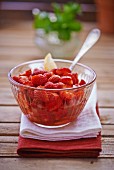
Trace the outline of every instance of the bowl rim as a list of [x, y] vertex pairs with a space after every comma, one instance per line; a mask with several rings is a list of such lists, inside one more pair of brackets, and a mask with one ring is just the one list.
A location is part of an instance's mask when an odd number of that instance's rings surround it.
[[[93, 80], [88, 83], [85, 84], [77, 87], [66, 88], [58, 89], [49, 89], [43, 88], [33, 87], [26, 85], [21, 84], [17, 82], [14, 80], [13, 79], [11, 76], [12, 72], [16, 69], [21, 66], [38, 62], [42, 62], [45, 60], [43, 59], [39, 59], [37, 60], [33, 60], [25, 62], [22, 63], [17, 65], [11, 69], [8, 73], [8, 78], [11, 84], [13, 84], [13, 85], [21, 87], [26, 88], [37, 90], [53, 91], [57, 91], [70, 90], [76, 90], [90, 86], [91, 84], [95, 82], [97, 76], [95, 71], [90, 67], [86, 65], [81, 63], [78, 63], [76, 64], [87, 69], [93, 73], [94, 75], [94, 76]], [[56, 62], [61, 62], [72, 63], [72, 60], [56, 59], [52, 59]]]

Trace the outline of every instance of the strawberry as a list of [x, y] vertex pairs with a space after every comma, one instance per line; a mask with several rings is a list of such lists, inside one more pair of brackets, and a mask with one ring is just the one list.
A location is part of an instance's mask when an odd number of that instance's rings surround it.
[[63, 76], [60, 78], [60, 82], [64, 83], [65, 84], [71, 85], [72, 87], [73, 83], [72, 78], [69, 76]]
[[46, 107], [48, 111], [52, 111], [58, 109], [62, 104], [62, 100], [57, 93], [50, 93], [52, 92], [48, 93], [49, 101], [50, 102], [46, 103]]
[[66, 75], [66, 76], [70, 76], [71, 77], [73, 81], [73, 85], [77, 85], [78, 83], [78, 74], [76, 73], [69, 73], [67, 74]]
[[86, 84], [86, 83], [82, 78], [81, 81], [79, 83], [80, 86]]
[[30, 68], [29, 70], [28, 70], [23, 73], [19, 74], [19, 76], [25, 76], [29, 77], [32, 73]]
[[48, 89], [59, 89], [64, 88], [64, 83], [60, 82], [57, 83], [47, 82], [44, 87]]
[[69, 101], [75, 98], [75, 95], [71, 92], [65, 91], [61, 91], [60, 94], [60, 98], [61, 96], [62, 100], [70, 102]]
[[76, 73], [72, 73], [72, 78], [74, 86], [75, 85], [77, 85], [79, 81], [78, 78], [78, 74]]
[[47, 80], [54, 83], [56, 83], [60, 81], [60, 76], [58, 75], [53, 75]]
[[35, 68], [33, 71], [32, 75], [35, 75], [47, 73], [47, 71], [38, 69], [39, 68]]
[[47, 92], [43, 90], [44, 91], [40, 90], [34, 90], [34, 98], [35, 98], [40, 101], [45, 102], [49, 102], [49, 100]]
[[34, 98], [34, 90], [30, 89], [27, 89], [27, 94], [28, 98], [34, 99], [32, 98]]
[[13, 76], [13, 80], [14, 80], [19, 83], [21, 84], [25, 84], [24, 85], [28, 83], [29, 81], [28, 77], [26, 76], [20, 76], [16, 77], [18, 76]]
[[13, 78], [13, 80], [19, 83], [19, 78], [20, 77], [16, 76], [11, 77]]
[[60, 76], [64, 76], [68, 74], [69, 73], [71, 73], [71, 70], [68, 68], [60, 68], [56, 69], [56, 74]]
[[75, 99], [80, 102], [83, 98], [84, 94], [84, 90], [80, 89], [80, 90], [75, 91], [74, 95], [75, 93]]
[[43, 85], [48, 81], [47, 77], [41, 74], [37, 74], [39, 75], [35, 75], [31, 77], [31, 80], [34, 86], [36, 87], [42, 85]]
[[48, 72], [43, 74], [45, 75], [48, 79], [53, 75], [53, 72]]
[[47, 82], [44, 86], [44, 88], [49, 89], [55, 89], [54, 83], [51, 82]]
[[58, 69], [55, 68], [50, 71], [54, 74], [56, 74], [56, 70]]
[[64, 88], [65, 84], [61, 82], [56, 83], [54, 84], [56, 89], [59, 89]]

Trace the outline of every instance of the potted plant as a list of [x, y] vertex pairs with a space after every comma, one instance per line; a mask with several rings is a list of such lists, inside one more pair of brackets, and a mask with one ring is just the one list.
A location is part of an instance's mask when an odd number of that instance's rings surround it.
[[36, 34], [35, 39], [35, 41], [39, 48], [42, 50], [44, 56], [46, 53], [51, 52], [53, 56], [53, 57], [62, 58], [72, 57], [74, 52], [75, 52], [77, 44], [78, 44], [78, 32], [80, 32], [82, 28], [82, 25], [80, 21], [78, 21], [77, 16], [81, 12], [81, 8], [79, 4], [72, 2], [68, 2], [70, 3], [67, 3], [62, 6], [56, 3], [53, 3], [52, 5], [53, 9], [53, 13], [51, 13], [43, 11], [36, 9], [33, 10], [34, 20], [34, 26]]

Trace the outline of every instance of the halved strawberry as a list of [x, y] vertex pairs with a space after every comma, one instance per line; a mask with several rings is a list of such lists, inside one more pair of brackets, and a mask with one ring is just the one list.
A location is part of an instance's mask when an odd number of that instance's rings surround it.
[[60, 78], [60, 82], [65, 83], [63, 84], [67, 84], [71, 86], [73, 85], [73, 83], [72, 78], [69, 76], [63, 76]]
[[31, 77], [31, 80], [34, 86], [36, 87], [42, 85], [43, 85], [48, 81], [47, 77], [41, 74], [37, 74], [39, 75], [35, 75]]
[[48, 79], [53, 75], [53, 72], [48, 72], [43, 74], [45, 75]]
[[76, 101], [78, 101], [80, 103], [82, 100], [84, 95], [84, 91], [85, 90], [82, 89], [78, 90], [74, 92]]
[[75, 97], [74, 93], [66, 91], [61, 91], [60, 93], [60, 97], [61, 97], [63, 101], [69, 102], [69, 101], [74, 99]]
[[19, 83], [21, 84], [25, 84], [24, 85], [28, 83], [29, 81], [28, 77], [26, 76], [20, 76], [16, 77], [18, 76], [13, 76], [13, 80], [14, 80]]
[[45, 102], [49, 102], [49, 98], [47, 92], [43, 90], [44, 91], [40, 90], [34, 90], [34, 98], [35, 98], [40, 101]]
[[60, 76], [58, 75], [53, 75], [47, 80], [54, 83], [56, 83], [60, 81]]
[[78, 78], [78, 74], [76, 73], [72, 73], [72, 78], [74, 86], [75, 85], [77, 85], [79, 81]]
[[81, 81], [79, 83], [80, 86], [86, 84], [86, 83], [82, 78]]
[[56, 89], [60, 89], [65, 87], [65, 84], [61, 82], [56, 83], [54, 84]]
[[47, 89], [55, 89], [54, 83], [50, 82], [48, 82], [43, 86]]
[[71, 73], [71, 70], [68, 68], [59, 68], [56, 70], [56, 74], [62, 76], [64, 76], [68, 74], [69, 73]]
[[48, 111], [53, 111], [59, 108], [62, 104], [62, 100], [58, 94], [56, 93], [54, 93], [50, 92], [49, 94], [48, 92], [49, 101], [50, 102], [46, 103], [46, 107]]
[[25, 76], [30, 77], [28, 76], [32, 75], [31, 69], [28, 70], [23, 73], [20, 73], [19, 76]]
[[33, 71], [32, 75], [35, 75], [47, 73], [47, 71], [38, 69], [39, 68], [35, 68]]

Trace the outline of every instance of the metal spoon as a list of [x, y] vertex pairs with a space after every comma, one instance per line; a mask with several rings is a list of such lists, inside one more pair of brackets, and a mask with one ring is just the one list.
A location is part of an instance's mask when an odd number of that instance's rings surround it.
[[88, 35], [80, 50], [73, 61], [69, 68], [71, 71], [73, 70], [76, 64], [85, 53], [96, 43], [100, 36], [100, 30], [98, 29], [93, 29]]

